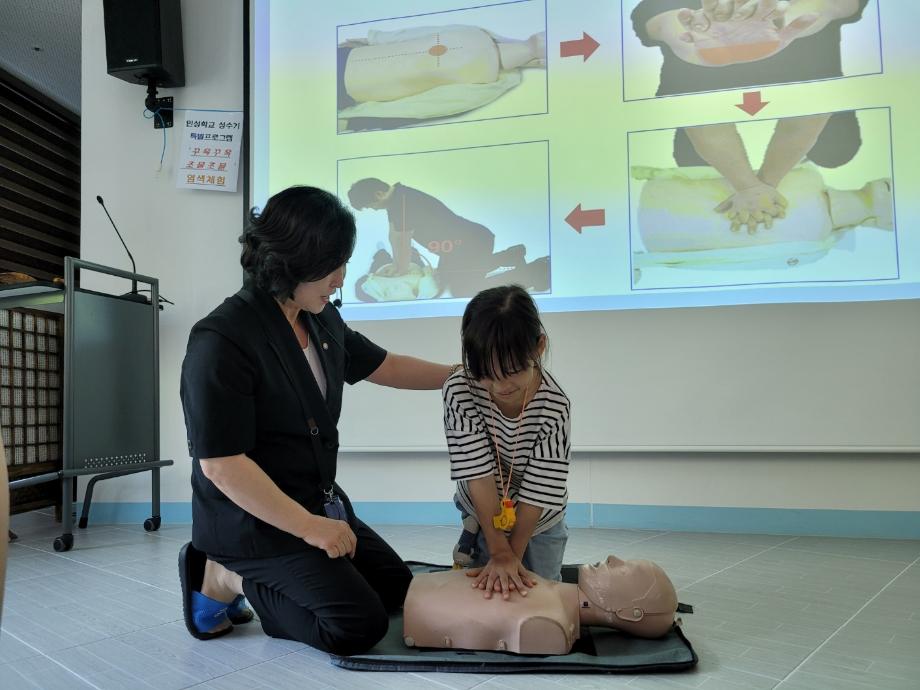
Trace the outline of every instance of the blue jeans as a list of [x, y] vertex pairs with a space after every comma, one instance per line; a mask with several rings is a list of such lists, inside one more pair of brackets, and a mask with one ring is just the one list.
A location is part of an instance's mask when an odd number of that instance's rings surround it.
[[[568, 536], [568, 529], [564, 519], [549, 529], [532, 537], [525, 551], [522, 561], [524, 567], [540, 576], [550, 580], [561, 581], [561, 567]], [[475, 548], [472, 554], [471, 567], [481, 567], [487, 564], [490, 558], [486, 541], [480, 529], [475, 536]], [[466, 533], [464, 537], [471, 536]]]

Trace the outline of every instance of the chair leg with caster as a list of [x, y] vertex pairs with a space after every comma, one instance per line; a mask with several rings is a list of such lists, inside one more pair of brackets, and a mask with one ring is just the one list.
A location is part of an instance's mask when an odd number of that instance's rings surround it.
[[54, 539], [53, 547], [56, 552], [65, 552], [71, 550], [74, 539], [72, 533], [66, 533]]

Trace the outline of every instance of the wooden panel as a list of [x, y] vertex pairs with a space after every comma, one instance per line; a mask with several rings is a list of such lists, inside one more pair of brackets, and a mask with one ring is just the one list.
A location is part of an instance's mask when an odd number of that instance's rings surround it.
[[42, 280], [63, 275], [64, 258], [69, 255], [79, 257], [80, 206], [80, 118], [0, 69], [0, 272], [22, 272]]

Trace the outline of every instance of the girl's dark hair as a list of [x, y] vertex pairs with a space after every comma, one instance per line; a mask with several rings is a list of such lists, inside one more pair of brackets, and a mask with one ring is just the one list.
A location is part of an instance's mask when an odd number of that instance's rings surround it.
[[259, 213], [253, 207], [239, 241], [242, 245], [241, 263], [248, 279], [277, 298], [289, 299], [299, 283], [318, 280], [330, 274], [348, 261], [354, 249], [356, 234], [354, 217], [335, 195], [317, 188], [306, 186], [293, 186], [273, 195]]
[[470, 377], [477, 380], [503, 378], [523, 370], [536, 361], [539, 366], [539, 349], [540, 337], [545, 334], [536, 305], [526, 290], [517, 284], [492, 288], [478, 293], [467, 305], [461, 323], [461, 336], [464, 367]]

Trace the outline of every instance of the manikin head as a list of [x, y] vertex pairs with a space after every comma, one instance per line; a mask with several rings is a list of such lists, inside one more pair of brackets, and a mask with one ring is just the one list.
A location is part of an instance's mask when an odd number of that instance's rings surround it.
[[859, 192], [865, 199], [872, 215], [870, 219], [863, 224], [883, 229], [893, 229], [893, 197], [890, 177], [867, 182]]
[[862, 226], [867, 226], [887, 230], [894, 230], [894, 209], [891, 178], [883, 178], [868, 182], [859, 190], [839, 190], [827, 188], [825, 192], [829, 205], [830, 216], [835, 229]]
[[546, 68], [546, 35], [544, 31], [532, 35], [524, 41], [499, 39], [496, 43], [499, 53], [501, 69], [507, 71], [522, 68]]
[[582, 603], [583, 610], [589, 607], [593, 609], [591, 618], [596, 620], [596, 624], [605, 625], [639, 637], [652, 638], [663, 636], [672, 626], [678, 601], [674, 586], [660, 566], [648, 560], [622, 560], [612, 555], [602, 562], [594, 565], [580, 565], [578, 587], [588, 601]]

